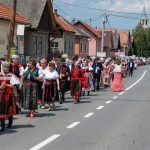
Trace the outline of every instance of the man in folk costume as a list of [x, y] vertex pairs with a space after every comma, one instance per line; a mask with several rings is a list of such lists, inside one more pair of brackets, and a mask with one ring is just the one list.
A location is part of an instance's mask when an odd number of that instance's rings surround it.
[[0, 72], [0, 111], [1, 127], [1, 132], [5, 131], [5, 118], [8, 118], [9, 122], [7, 126], [7, 128], [8, 128], [12, 127], [13, 121], [13, 115], [17, 114], [16, 113], [16, 102], [17, 92], [15, 88], [14, 89], [15, 85], [19, 85], [20, 83], [19, 79], [13, 74], [9, 72], [10, 63], [8, 62], [3, 62], [2, 67], [3, 72]]
[[[101, 77], [101, 72], [103, 69], [103, 68], [102, 64], [98, 62], [99, 60], [99, 58], [95, 58], [94, 62], [92, 66], [93, 70], [93, 78], [94, 90], [94, 92], [96, 87], [97, 91], [99, 90], [100, 79]], [[96, 85], [96, 81], [97, 83], [97, 88]]]
[[79, 99], [81, 95], [82, 86], [82, 82], [84, 74], [84, 72], [82, 68], [81, 69], [80, 64], [78, 61], [74, 63], [74, 67], [71, 72], [71, 95], [74, 99], [74, 103], [76, 104], [80, 101]]
[[[24, 68], [22, 64], [19, 63], [19, 56], [17, 55], [12, 55], [11, 60], [10, 68], [10, 72], [17, 76], [19, 79], [21, 83], [22, 81], [22, 77], [24, 72]], [[17, 103], [17, 107], [20, 114], [21, 111], [21, 107], [22, 99], [22, 92], [19, 87], [20, 86], [16, 86], [18, 95]]]
[[62, 104], [65, 100], [65, 93], [70, 90], [70, 71], [69, 67], [65, 64], [65, 58], [61, 58], [60, 62], [61, 64], [57, 70], [60, 77], [60, 101], [58, 101]]
[[24, 109], [29, 110], [28, 118], [29, 117], [33, 118], [34, 117], [35, 109], [38, 109], [38, 86], [40, 79], [39, 74], [40, 76], [40, 72], [38, 68], [36, 68], [36, 61], [33, 59], [31, 59], [28, 64], [28, 68], [26, 72], [24, 72], [23, 79], [23, 83], [22, 81], [23, 86], [22, 91], [23, 89], [23, 105]]

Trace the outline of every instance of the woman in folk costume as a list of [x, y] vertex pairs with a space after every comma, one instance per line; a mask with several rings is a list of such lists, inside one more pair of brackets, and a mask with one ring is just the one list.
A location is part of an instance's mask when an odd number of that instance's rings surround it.
[[[10, 68], [10, 72], [17, 76], [19, 78], [20, 82], [22, 82], [23, 72], [24, 74], [24, 69], [23, 65], [19, 63], [19, 56], [17, 55], [12, 55], [11, 60]], [[17, 101], [17, 110], [20, 114], [21, 112], [21, 104], [23, 100], [22, 97], [22, 92], [19, 88], [19, 86], [15, 87], [17, 88], [17, 92], [18, 96]]]
[[84, 64], [83, 62], [82, 68], [84, 71], [84, 78], [85, 78], [82, 83], [83, 83], [82, 85], [82, 89], [85, 93], [86, 91], [89, 97], [90, 94], [90, 91], [94, 90], [93, 81], [93, 72], [92, 74], [93, 69], [90, 65], [89, 63], [89, 59], [85, 59]]
[[81, 95], [82, 85], [83, 78], [84, 76], [84, 72], [82, 68], [80, 66], [80, 62], [78, 61], [74, 63], [74, 67], [71, 72], [71, 95], [74, 99], [74, 102], [75, 104], [79, 102], [80, 101], [79, 99]]
[[112, 66], [114, 75], [114, 79], [111, 86], [111, 90], [114, 92], [118, 92], [123, 91], [125, 90], [122, 78], [123, 68], [122, 69], [121, 59], [119, 58], [116, 59], [116, 64], [115, 64]]
[[61, 63], [59, 68], [58, 71], [60, 78], [60, 100], [59, 101], [61, 105], [65, 100], [65, 93], [70, 90], [70, 71], [69, 67], [65, 64], [65, 58], [61, 58], [60, 63]]
[[38, 100], [41, 105], [41, 108], [44, 109], [45, 107], [45, 101], [43, 97], [42, 99], [43, 92], [42, 88], [43, 82], [43, 80], [45, 76], [46, 70], [48, 69], [47, 64], [47, 60], [44, 58], [40, 59], [40, 61], [39, 65], [41, 66], [39, 66], [40, 76], [39, 74], [40, 79], [39, 77], [40, 80], [38, 85], [39, 89], [39, 94], [38, 92], [39, 95], [38, 96], [39, 100]]
[[44, 79], [43, 84], [43, 92], [44, 90], [43, 95], [44, 93], [43, 97], [45, 100], [45, 102], [49, 105], [49, 109], [48, 107], [47, 111], [55, 110], [55, 103], [56, 93], [56, 89], [57, 87], [58, 91], [60, 90], [59, 81], [59, 75], [57, 71], [55, 69], [55, 64], [53, 62], [49, 62], [48, 65], [48, 69], [46, 70]]
[[13, 74], [9, 72], [10, 63], [8, 62], [3, 62], [2, 67], [3, 72], [0, 72], [0, 114], [1, 124], [1, 128], [0, 132], [5, 131], [5, 118], [8, 118], [9, 122], [7, 126], [7, 128], [8, 128], [12, 127], [13, 121], [13, 115], [17, 114], [16, 113], [16, 105], [17, 91], [15, 87], [15, 85], [19, 85], [20, 83], [19, 79]]
[[24, 109], [29, 110], [29, 112], [28, 117], [34, 118], [32, 117], [34, 117], [35, 109], [39, 108], [38, 107], [38, 87], [39, 81], [41, 80], [40, 76], [39, 78], [40, 72], [38, 68], [36, 68], [36, 61], [33, 59], [31, 59], [28, 64], [28, 68], [26, 72], [24, 72], [23, 79], [23, 89], [22, 87], [23, 91], [23, 105]]

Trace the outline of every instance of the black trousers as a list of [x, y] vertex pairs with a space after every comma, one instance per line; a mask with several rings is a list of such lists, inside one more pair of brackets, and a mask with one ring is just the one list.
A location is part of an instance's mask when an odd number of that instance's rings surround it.
[[[100, 78], [101, 75], [97, 73], [94, 73], [93, 75], [93, 79], [94, 91], [96, 90], [94, 89], [99, 90]], [[97, 84], [97, 85], [96, 86], [96, 84]]]
[[129, 76], [132, 76], [133, 74], [133, 69], [129, 69]]
[[5, 119], [3, 118], [0, 119], [1, 123], [1, 131], [4, 131], [5, 129]]
[[13, 124], [13, 116], [10, 116], [8, 119], [8, 124], [11, 125]]

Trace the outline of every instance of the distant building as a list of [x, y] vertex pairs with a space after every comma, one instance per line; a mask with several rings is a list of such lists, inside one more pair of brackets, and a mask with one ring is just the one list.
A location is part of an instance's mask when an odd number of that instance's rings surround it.
[[57, 35], [50, 38], [51, 40], [51, 51], [58, 51], [58, 50], [62, 53], [67, 53], [69, 57], [72, 57], [74, 55], [75, 45], [75, 36], [76, 30], [68, 23], [69, 22], [57, 13], [57, 11], [56, 9], [54, 14], [57, 28], [58, 33]]
[[101, 39], [101, 35], [97, 32], [95, 28], [94, 28], [88, 24], [81, 21], [79, 21], [74, 24], [76, 26], [89, 37], [90, 37], [89, 42], [89, 51], [88, 55], [91, 56], [97, 56], [97, 52], [101, 51], [100, 50]]
[[146, 10], [144, 6], [142, 16], [140, 20], [140, 24], [145, 28], [149, 27], [148, 26], [148, 19], [146, 14]]

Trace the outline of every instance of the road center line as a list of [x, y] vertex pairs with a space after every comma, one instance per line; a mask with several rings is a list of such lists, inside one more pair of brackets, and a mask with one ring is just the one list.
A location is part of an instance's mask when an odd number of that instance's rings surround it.
[[114, 96], [113, 99], [117, 99], [118, 97], [119, 96]]
[[126, 91], [130, 90], [130, 89], [140, 82], [144, 77], [147, 71], [146, 69], [143, 74], [140, 78], [141, 79], [138, 79], [135, 83], [130, 86], [131, 87], [126, 88]]
[[112, 103], [112, 100], [108, 100], [110, 101], [107, 101], [104, 103], [108, 104]]
[[103, 108], [104, 108], [104, 106], [100, 106], [95, 109], [99, 110]]
[[75, 122], [73, 123], [66, 127], [66, 128], [70, 129], [78, 125], [80, 122]]
[[95, 114], [92, 112], [90, 113], [88, 113], [88, 114], [84, 116], [84, 118], [88, 118], [93, 115]]
[[37, 145], [30, 149], [28, 150], [39, 150], [40, 149], [49, 143], [53, 141], [57, 138], [61, 136], [57, 134], [55, 135], [53, 135], [47, 139]]
[[124, 94], [126, 92], [124, 91], [125, 92], [120, 92], [118, 95], [120, 96]]

